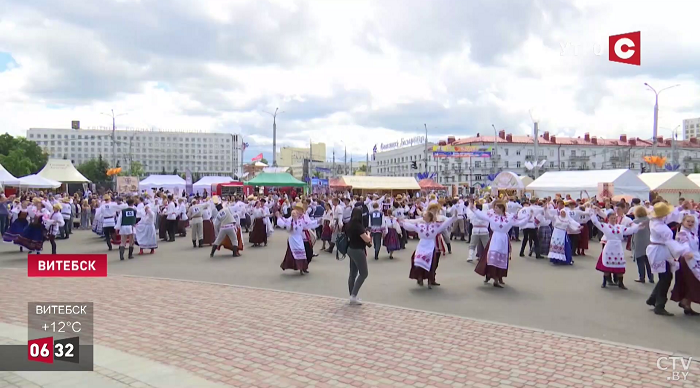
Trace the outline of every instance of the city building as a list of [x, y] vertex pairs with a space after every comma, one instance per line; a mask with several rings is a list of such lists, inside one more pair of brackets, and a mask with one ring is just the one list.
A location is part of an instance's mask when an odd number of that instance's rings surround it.
[[70, 159], [76, 167], [82, 163], [100, 156], [113, 167], [113, 144], [115, 148], [116, 158], [121, 167], [127, 171], [131, 162], [140, 162], [146, 174], [172, 174], [176, 172], [183, 174], [188, 167], [194, 174], [205, 175], [241, 175], [241, 157], [240, 138], [238, 134], [213, 133], [198, 131], [174, 131], [139, 129], [116, 130], [114, 143], [112, 137], [112, 130], [108, 128], [92, 129], [30, 128], [27, 132], [27, 139], [36, 142], [51, 158]]
[[[336, 160], [335, 164], [331, 161], [326, 161], [320, 162], [316, 161], [311, 164], [311, 175], [326, 178], [344, 175], [363, 175], [367, 170], [367, 163], [365, 160], [359, 161], [353, 161], [349, 158], [347, 164], [342, 160]], [[295, 178], [302, 180], [304, 177], [304, 172], [305, 164], [291, 166], [292, 174]]]
[[688, 140], [694, 137], [700, 137], [700, 118], [696, 118], [692, 119], [683, 119], [683, 140]]
[[292, 147], [281, 147], [279, 152], [277, 154], [276, 161], [278, 166], [290, 167], [303, 165], [304, 161], [305, 160], [310, 158], [312, 151], [314, 160], [322, 161], [326, 161], [326, 147], [325, 143], [310, 143], [311, 149], [308, 147], [304, 148]]
[[[652, 155], [652, 141], [620, 135], [618, 139], [605, 139], [587, 134], [577, 138], [555, 136], [546, 131], [540, 135], [538, 143], [538, 158], [534, 157], [534, 142], [532, 137], [508, 134], [504, 131], [500, 131], [497, 137], [478, 135], [461, 139], [449, 138], [437, 145], [471, 146], [481, 149], [496, 147], [492, 157], [452, 158], [434, 158], [432, 152], [433, 143], [428, 143], [427, 164], [427, 172], [436, 174], [436, 181], [444, 185], [488, 185], [488, 176], [503, 171], [511, 171], [519, 175], [534, 176], [534, 171], [527, 168], [526, 162], [544, 161], [544, 165], [538, 170], [540, 175], [548, 171], [629, 168], [641, 172], [643, 168], [651, 172], [650, 167], [644, 162], [643, 157]], [[396, 176], [413, 176], [426, 170], [426, 148], [425, 144], [409, 146], [374, 153], [369, 168], [370, 175]], [[700, 144], [695, 137], [682, 141], [676, 141], [659, 136], [656, 155], [666, 157], [669, 164], [678, 164], [678, 171], [688, 174], [695, 172], [700, 168]]]

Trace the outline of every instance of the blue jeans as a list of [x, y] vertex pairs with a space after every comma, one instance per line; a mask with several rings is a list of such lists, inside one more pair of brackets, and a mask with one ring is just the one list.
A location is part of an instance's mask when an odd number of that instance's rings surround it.
[[8, 215], [0, 215], [0, 235], [3, 235], [9, 227], [9, 219]]

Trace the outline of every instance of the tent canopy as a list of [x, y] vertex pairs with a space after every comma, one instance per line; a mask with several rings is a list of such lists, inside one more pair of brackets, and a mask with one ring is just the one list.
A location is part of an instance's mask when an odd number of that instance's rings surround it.
[[427, 178], [419, 181], [418, 182], [419, 185], [422, 190], [445, 190], [445, 186], [442, 185], [436, 182], [432, 179]]
[[330, 178], [329, 181], [329, 187], [336, 190], [341, 189], [345, 189], [350, 187], [341, 179], [343, 178]]
[[268, 165], [262, 162], [258, 161], [256, 162], [255, 162], [254, 166], [257, 167], [268, 167]]
[[528, 185], [534, 181], [531, 177], [524, 175], [526, 176], [519, 176], [519, 178], [525, 188], [527, 188]]
[[205, 176], [198, 181], [193, 184], [193, 189], [194, 193], [201, 194], [205, 189], [210, 192], [212, 184], [227, 183], [231, 182], [236, 180], [232, 178], [227, 176]]
[[48, 178], [45, 178], [37, 174], [34, 174], [19, 178], [19, 186], [23, 188], [27, 188], [48, 189], [57, 188], [61, 186], [61, 182], [56, 181]]
[[292, 170], [291, 167], [264, 167], [262, 171], [264, 173], [291, 173]]
[[270, 173], [262, 172], [254, 178], [246, 183], [252, 186], [275, 187], [301, 187], [306, 186], [306, 183], [296, 179], [291, 174], [287, 173]]
[[347, 186], [351, 186], [353, 190], [422, 190], [415, 178], [411, 177], [397, 177], [375, 176], [343, 176], [342, 179], [346, 184]]
[[182, 190], [186, 188], [186, 181], [180, 177], [176, 175], [150, 175], [139, 183], [139, 190], [148, 190], [152, 188], [163, 188], [172, 191], [176, 190], [178, 191]]
[[557, 194], [564, 196], [568, 194], [575, 198], [581, 196], [582, 192], [587, 192], [588, 196], [592, 197], [596, 195], [598, 191], [598, 183], [613, 183], [614, 195], [630, 195], [637, 198], [644, 199], [648, 198], [649, 192], [648, 186], [641, 181], [636, 173], [628, 169], [617, 169], [615, 170], [597, 170], [565, 171], [547, 172], [527, 186], [527, 190], [534, 191], [535, 196], [540, 197], [545, 197], [549, 196], [553, 197]]
[[18, 179], [11, 174], [1, 165], [0, 166], [0, 185], [13, 186], [18, 186], [19, 184], [19, 179]]
[[516, 174], [512, 172], [508, 171], [502, 171], [495, 177], [493, 183], [491, 184], [492, 190], [524, 190], [525, 186], [523, 182], [520, 177]]
[[59, 159], [49, 159], [44, 167], [37, 175], [41, 176], [41, 177], [64, 183], [86, 183], [90, 181], [79, 172], [69, 160]]
[[700, 199], [700, 187], [695, 183], [683, 174], [679, 172], [659, 172], [655, 173], [647, 173], [639, 175], [639, 177], [649, 188], [651, 190], [661, 194], [665, 193], [674, 194], [679, 194], [687, 199], [691, 199], [696, 200]]

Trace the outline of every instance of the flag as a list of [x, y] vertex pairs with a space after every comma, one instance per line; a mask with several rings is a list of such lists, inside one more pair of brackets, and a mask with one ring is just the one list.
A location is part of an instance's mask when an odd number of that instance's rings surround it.
[[249, 143], [245, 142], [243, 143], [242, 144], [242, 151], [244, 151], [249, 147]]
[[263, 154], [261, 153], [259, 154], [253, 158], [252, 159], [253, 163], [254, 162], [262, 160], [263, 156]]
[[192, 174], [190, 169], [188, 168], [186, 168], [186, 192], [189, 196], [190, 195], [193, 193], [193, 189]]

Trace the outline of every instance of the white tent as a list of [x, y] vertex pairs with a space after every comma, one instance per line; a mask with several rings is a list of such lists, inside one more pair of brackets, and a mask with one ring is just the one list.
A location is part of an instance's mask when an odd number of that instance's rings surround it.
[[49, 159], [44, 168], [36, 175], [56, 181], [66, 183], [86, 183], [90, 181], [79, 172], [73, 165], [70, 160], [56, 159]]
[[205, 189], [211, 194], [211, 187], [213, 184], [224, 183], [228, 183], [236, 180], [232, 178], [227, 176], [205, 176], [195, 183], [193, 185], [193, 192], [196, 194], [202, 194]]
[[139, 190], [149, 190], [153, 188], [158, 189], [163, 188], [164, 190], [168, 190], [172, 192], [180, 192], [186, 189], [186, 181], [180, 177], [176, 175], [151, 175], [139, 183]]
[[521, 191], [525, 189], [523, 182], [518, 175], [512, 172], [508, 171], [502, 171], [496, 176], [491, 184], [491, 189], [493, 194], [495, 194], [500, 190], [512, 190]]
[[39, 176], [38, 174], [34, 174], [19, 178], [19, 185], [21, 188], [25, 188], [46, 189], [57, 188], [61, 186], [61, 182]]
[[679, 196], [689, 200], [692, 199], [696, 201], [700, 200], [700, 186], [680, 172], [657, 172], [655, 173], [647, 173], [639, 175], [639, 178], [648, 186], [651, 191], [655, 191], [670, 202], [676, 202]]
[[585, 197], [592, 197], [598, 194], [598, 183], [613, 183], [614, 195], [628, 195], [644, 200], [648, 198], [649, 192], [648, 186], [641, 181], [636, 173], [628, 169], [617, 169], [615, 170], [592, 170], [547, 172], [527, 186], [527, 190], [533, 191], [535, 196], [540, 197], [545, 197], [549, 196], [553, 197], [557, 194], [564, 196], [568, 194], [574, 198]]
[[523, 185], [526, 187], [535, 180], [532, 179], [532, 178], [526, 175], [522, 175], [524, 176], [519, 176], [519, 178]]
[[1, 165], [0, 166], [0, 186], [18, 186], [19, 184], [19, 179], [18, 179], [11, 174]]

